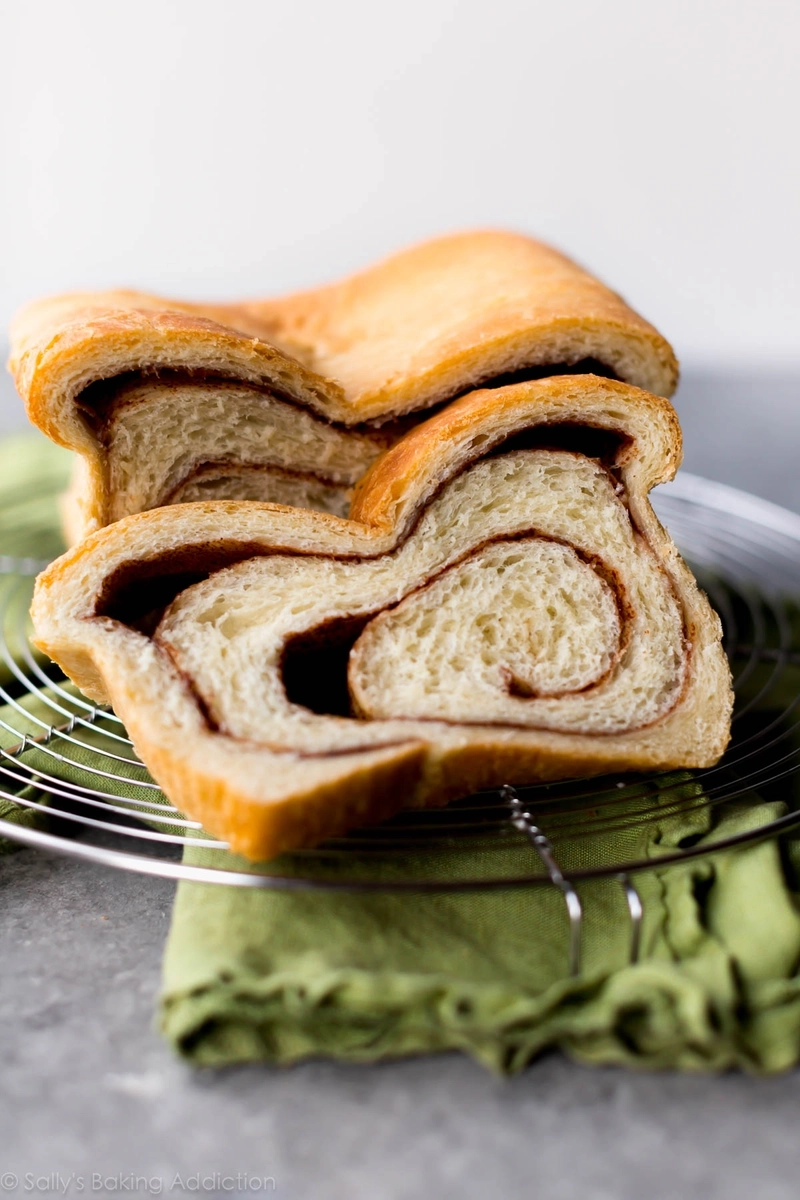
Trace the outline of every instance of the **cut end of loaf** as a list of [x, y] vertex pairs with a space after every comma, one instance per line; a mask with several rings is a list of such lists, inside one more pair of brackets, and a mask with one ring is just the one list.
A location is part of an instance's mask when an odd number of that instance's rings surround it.
[[[586, 376], [523, 383], [467, 397], [410, 434], [373, 466], [354, 501], [354, 521], [267, 505], [223, 502], [174, 506], [132, 516], [100, 532], [48, 570], [38, 586], [33, 615], [40, 639], [76, 679], [98, 677], [127, 725], [142, 757], [175, 804], [247, 856], [258, 858], [307, 844], [411, 804], [438, 804], [478, 788], [595, 774], [709, 764], [725, 749], [732, 697], [718, 621], [647, 503], [648, 488], [673, 473], [680, 456], [679, 430], [669, 404], [617, 382]], [[554, 445], [557, 427], [583, 439]]]

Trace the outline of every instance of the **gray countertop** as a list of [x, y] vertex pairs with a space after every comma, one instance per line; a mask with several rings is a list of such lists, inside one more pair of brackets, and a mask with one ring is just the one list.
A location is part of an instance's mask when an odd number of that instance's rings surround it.
[[[800, 1072], [774, 1078], [685, 1076], [581, 1068], [552, 1053], [513, 1081], [500, 1081], [456, 1054], [359, 1068], [317, 1061], [286, 1070], [255, 1067], [194, 1073], [175, 1060], [152, 1028], [161, 954], [174, 886], [23, 850], [0, 863], [2, 993], [0, 997], [1, 1124], [0, 1191], [10, 1195], [127, 1193], [177, 1195], [200, 1188], [205, 1195], [263, 1195], [350, 1200], [540, 1196], [553, 1200], [662, 1200], [758, 1196], [758, 1200], [797, 1200], [796, 1103], [800, 1098]], [[800, 375], [751, 372], [735, 375], [689, 372], [676, 401], [686, 434], [686, 468], [747, 489], [800, 511]], [[0, 398], [0, 429], [18, 425], [17, 409]]]

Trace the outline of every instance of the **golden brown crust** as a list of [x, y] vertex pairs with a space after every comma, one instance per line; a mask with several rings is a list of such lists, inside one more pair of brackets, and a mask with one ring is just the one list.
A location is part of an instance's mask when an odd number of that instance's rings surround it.
[[619, 378], [660, 395], [671, 396], [677, 381], [678, 365], [669, 344], [616, 294], [553, 249], [518, 234], [487, 230], [441, 238], [409, 249], [338, 284], [284, 298], [235, 304], [195, 304], [131, 291], [73, 294], [37, 301], [21, 311], [12, 326], [10, 368], [31, 420], [56, 442], [84, 456], [81, 486], [71, 500], [70, 526], [86, 532], [113, 519], [102, 422], [86, 414], [99, 400], [87, 390], [94, 383], [144, 372], [156, 396], [159, 372], [187, 372], [210, 388], [218, 381], [236, 382], [304, 407], [323, 420], [351, 427], [369, 422], [383, 424], [423, 411], [492, 379], [522, 370], [550, 370], [593, 360]]
[[[101, 375], [89, 369], [85, 378], [104, 378], [143, 366], [229, 367], [232, 378], [270, 380], [269, 368], [288, 356], [287, 379], [296, 380], [295, 397], [326, 416], [351, 424], [416, 412], [496, 375], [536, 364], [570, 363], [593, 357], [616, 370], [625, 381], [669, 397], [677, 384], [678, 366], [669, 343], [615, 293], [557, 251], [525, 236], [499, 231], [486, 231], [445, 236], [407, 250], [338, 284], [278, 299], [231, 304], [198, 304], [136, 292], [75, 293], [34, 302], [20, 312], [12, 328], [11, 370], [33, 421], [55, 440], [73, 444], [45, 398], [54, 375], [69, 376], [76, 360], [91, 358], [100, 345], [106, 346]], [[302, 363], [324, 380], [296, 370]], [[230, 352], [235, 345], [243, 354], [238, 363]], [[196, 363], [186, 358], [192, 347], [197, 348]]]
[[[682, 459], [682, 435], [676, 412], [667, 400], [621, 383], [589, 376], [562, 376], [493, 390], [481, 390], [462, 397], [407, 433], [400, 441], [381, 455], [356, 486], [350, 512], [351, 519], [380, 529], [404, 527], [435, 490], [465, 466], [530, 426], [577, 423], [617, 432], [632, 439], [636, 446], [623, 451], [617, 465], [628, 463], [636, 470], [636, 485], [646, 493], [657, 484], [673, 479]], [[621, 411], [615, 414], [616, 400]]]
[[212, 320], [182, 304], [139, 293], [76, 294], [34, 302], [18, 314], [12, 326], [9, 367], [32, 422], [56, 442], [78, 451], [94, 445], [91, 432], [73, 406], [88, 384], [140, 371], [156, 375], [160, 368], [202, 372], [286, 392], [287, 397], [325, 416], [346, 419], [348, 413], [340, 387], [311, 373], [267, 341]]
[[622, 380], [669, 398], [677, 385], [678, 364], [668, 342], [609, 288], [554, 249], [528, 237], [506, 231], [484, 230], [444, 236], [408, 249], [340, 283], [274, 301], [254, 302], [240, 307], [253, 328], [260, 322], [267, 337], [288, 348], [315, 370], [339, 382], [364, 419], [419, 410], [503, 373], [538, 364], [574, 363], [592, 357], [615, 370]]
[[[38, 580], [32, 611], [39, 645], [94, 699], [110, 699], [131, 732], [137, 750], [174, 802], [244, 854], [259, 859], [314, 840], [405, 804], [435, 804], [506, 780], [520, 784], [609, 771], [709, 765], [718, 759], [727, 742], [731, 694], [728, 668], [721, 650], [719, 623], [650, 507], [646, 493], [655, 482], [671, 478], [680, 460], [680, 431], [670, 404], [623, 384], [589, 377], [561, 377], [470, 395], [412, 432], [371, 469], [359, 490], [352, 520], [257, 503], [197, 503], [135, 515], [96, 533], [49, 567]], [[286, 553], [357, 560], [375, 558], [401, 545], [421, 504], [426, 505], [445, 480], [519, 430], [576, 418], [626, 434], [615, 467], [635, 528], [668, 577], [680, 604], [688, 652], [686, 684], [677, 706], [654, 725], [604, 736], [527, 729], [408, 722], [406, 742], [314, 759], [228, 737], [209, 729], [186, 681], [162, 646], [101, 613], [109, 582], [133, 564], [140, 577], [171, 554], [179, 571], [211, 554], [240, 557]]]
[[193, 817], [209, 831], [220, 830], [237, 852], [254, 861], [267, 858], [346, 833], [353, 828], [391, 816], [397, 811], [396, 792], [413, 793], [426, 750], [422, 743], [408, 743], [387, 751], [375, 750], [351, 758], [342, 768], [346, 775], [346, 790], [336, 772], [336, 764], [329, 778], [316, 780], [313, 789], [299, 789], [295, 795], [288, 794], [280, 804], [267, 804], [234, 787], [225, 775], [216, 775], [195, 762], [178, 763], [173, 753], [147, 741], [145, 732], [137, 729], [135, 720], [129, 731], [137, 744], [148, 744], [147, 764], [151, 774], [167, 795], [179, 795], [191, 788]]

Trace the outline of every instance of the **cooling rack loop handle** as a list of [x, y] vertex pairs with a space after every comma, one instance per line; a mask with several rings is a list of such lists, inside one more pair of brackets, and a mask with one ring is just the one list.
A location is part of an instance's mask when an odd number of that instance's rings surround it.
[[631, 925], [631, 937], [629, 951], [629, 961], [631, 965], [636, 964], [639, 959], [641, 944], [641, 931], [643, 915], [643, 905], [640, 895], [625, 873], [621, 873], [615, 877], [624, 889]]
[[[510, 808], [511, 822], [515, 828], [526, 835], [535, 849], [547, 871], [551, 883], [560, 890], [564, 898], [569, 921], [569, 972], [572, 977], [580, 974], [583, 911], [580, 899], [574, 886], [564, 875], [556, 859], [553, 846], [549, 839], [535, 823], [532, 814], [524, 806], [516, 790], [511, 785], [504, 785], [500, 790], [501, 796]], [[628, 957], [631, 965], [638, 962], [640, 953], [643, 906], [640, 896], [627, 874], [621, 873], [614, 877], [624, 890], [631, 930]]]
[[552, 843], [534, 822], [532, 814], [525, 809], [515, 789], [509, 785], [504, 785], [499, 792], [511, 810], [511, 823], [530, 840], [547, 871], [551, 883], [560, 890], [564, 898], [569, 922], [569, 975], [574, 976], [580, 975], [583, 910], [577, 891], [572, 884], [564, 875], [556, 860]]

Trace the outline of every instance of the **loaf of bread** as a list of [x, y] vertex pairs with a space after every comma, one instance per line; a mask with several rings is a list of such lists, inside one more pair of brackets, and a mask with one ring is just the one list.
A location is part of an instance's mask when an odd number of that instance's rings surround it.
[[262, 860], [412, 805], [435, 805], [480, 788], [616, 771], [708, 766], [721, 756], [729, 735], [731, 691], [719, 622], [648, 503], [649, 488], [672, 477], [682, 456], [678, 422], [669, 402], [624, 384], [588, 376], [566, 376], [471, 393], [409, 432], [372, 467], [356, 490], [351, 519], [267, 504], [199, 501], [134, 515], [96, 533], [51, 565], [38, 580], [32, 611], [38, 643], [92, 699], [113, 703], [141, 757], [174, 804], [246, 856]]
[[351, 487], [381, 451], [427, 411], [475, 387], [561, 373], [590, 372], [620, 379], [664, 396], [673, 394], [678, 368], [669, 344], [609, 289], [554, 250], [522, 236], [500, 232], [476, 232], [445, 237], [411, 249], [341, 283], [281, 299], [214, 306], [179, 302], [134, 292], [76, 294], [35, 302], [21, 312], [12, 327], [11, 369], [32, 421], [51, 438], [82, 456], [64, 511], [70, 541], [124, 516], [178, 501], [225, 498], [265, 500], [346, 515]]

